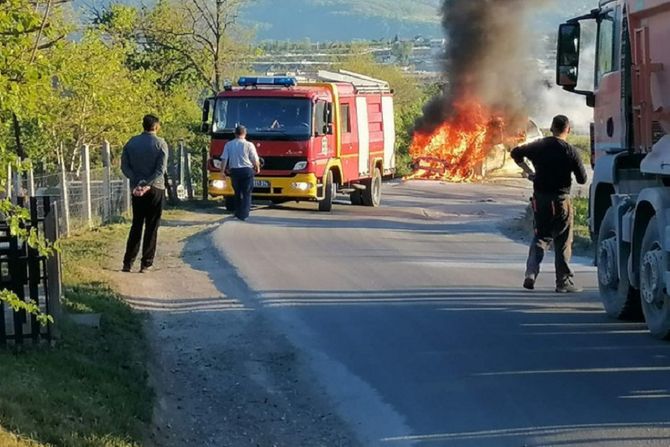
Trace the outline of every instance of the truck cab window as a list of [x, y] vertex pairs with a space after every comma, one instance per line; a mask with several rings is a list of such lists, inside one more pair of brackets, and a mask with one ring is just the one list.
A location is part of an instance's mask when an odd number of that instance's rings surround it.
[[350, 133], [351, 131], [350, 104], [341, 104], [341, 111], [340, 130], [341, 134]]
[[318, 100], [314, 106], [314, 125], [315, 135], [319, 136], [327, 134], [327, 126], [328, 122], [327, 117], [327, 101]]
[[616, 65], [615, 36], [615, 28], [614, 11], [610, 11], [605, 16], [601, 18], [598, 28], [598, 35], [596, 84], [598, 84], [604, 75], [617, 69]]

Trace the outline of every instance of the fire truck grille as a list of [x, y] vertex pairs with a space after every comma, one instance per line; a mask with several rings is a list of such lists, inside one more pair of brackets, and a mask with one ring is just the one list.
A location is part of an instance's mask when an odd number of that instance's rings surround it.
[[307, 161], [306, 157], [285, 157], [269, 156], [267, 157], [262, 157], [262, 167], [264, 170], [281, 171], [291, 171], [297, 163], [303, 161]]

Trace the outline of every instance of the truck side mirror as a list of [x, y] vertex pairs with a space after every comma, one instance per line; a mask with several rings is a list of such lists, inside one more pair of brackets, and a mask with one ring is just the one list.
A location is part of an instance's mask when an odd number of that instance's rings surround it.
[[568, 90], [573, 90], [578, 86], [580, 50], [581, 28], [580, 23], [566, 23], [559, 26], [556, 74], [556, 83], [564, 88]]
[[325, 110], [325, 122], [330, 125], [331, 129], [332, 128], [333, 118], [333, 104], [331, 103], [327, 103]]
[[202, 120], [201, 131], [204, 133], [208, 133], [211, 131], [211, 127], [209, 123], [209, 119], [211, 103], [213, 100], [213, 98], [206, 98], [203, 104]]

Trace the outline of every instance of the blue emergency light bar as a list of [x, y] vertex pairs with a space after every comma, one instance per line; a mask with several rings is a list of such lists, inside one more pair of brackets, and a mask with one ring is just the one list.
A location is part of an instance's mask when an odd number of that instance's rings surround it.
[[292, 77], [241, 77], [238, 82], [238, 85], [242, 87], [269, 86], [277, 86], [290, 87], [297, 86], [297, 79]]

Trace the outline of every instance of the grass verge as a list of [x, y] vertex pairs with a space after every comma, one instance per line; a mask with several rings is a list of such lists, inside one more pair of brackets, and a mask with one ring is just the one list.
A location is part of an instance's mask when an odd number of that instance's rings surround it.
[[59, 321], [62, 336], [54, 348], [42, 347], [29, 348], [19, 355], [0, 351], [0, 446], [33, 447], [50, 445], [78, 447], [82, 446], [128, 447], [141, 445], [145, 427], [151, 418], [153, 398], [148, 382], [146, 362], [147, 347], [142, 328], [142, 315], [133, 312], [110, 288], [103, 270], [117, 241], [125, 237], [127, 225], [113, 225], [79, 235], [63, 241], [64, 295], [64, 310], [71, 313], [91, 312], [101, 314], [100, 328], [76, 326], [65, 318]]
[[[578, 197], [573, 199], [573, 204], [575, 216], [574, 221], [574, 234], [573, 251], [576, 255], [589, 257], [593, 255], [594, 244], [591, 239], [588, 224], [588, 198]], [[531, 207], [529, 205], [523, 215], [513, 221], [510, 225], [506, 226], [503, 230], [510, 238], [528, 240], [533, 233], [533, 215]]]

